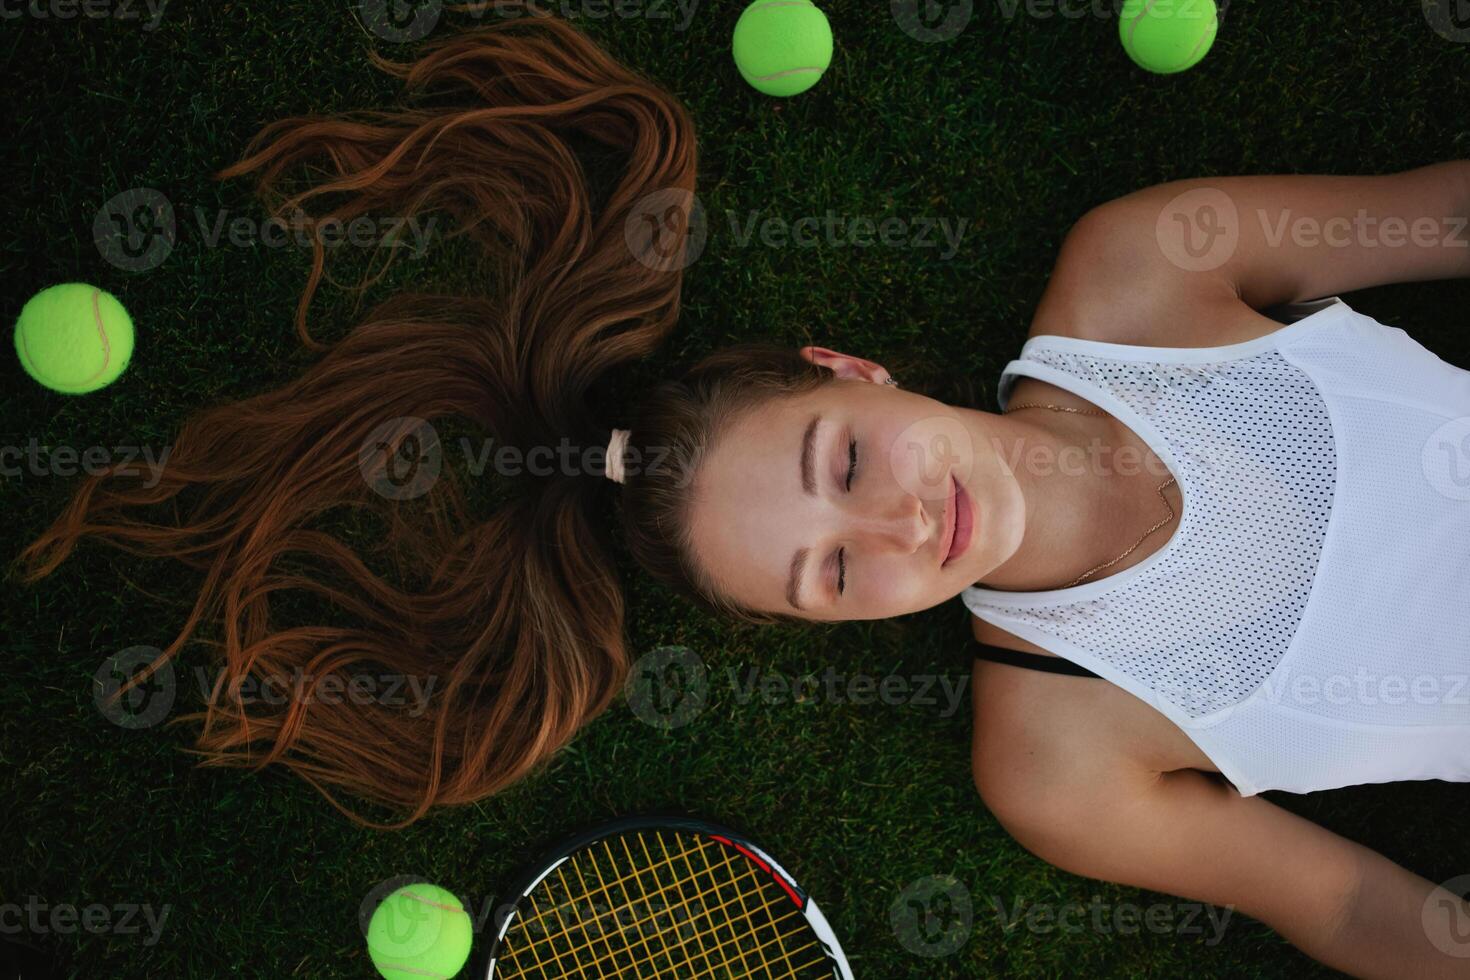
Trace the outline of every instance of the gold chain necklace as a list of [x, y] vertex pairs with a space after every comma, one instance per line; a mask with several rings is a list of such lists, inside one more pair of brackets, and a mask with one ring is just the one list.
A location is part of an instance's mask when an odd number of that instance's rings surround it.
[[[1094, 567], [1062, 588], [1069, 588], [1080, 583], [1093, 575], [1114, 565], [1133, 552], [1151, 535], [1174, 519], [1175, 514], [1164, 492], [1168, 487], [1176, 482], [1172, 474], [1169, 479], [1160, 484], [1156, 491], [1169, 515], [1153, 525], [1129, 548], [1112, 560]], [[1042, 408], [1058, 411], [1106, 417], [1107, 413], [1097, 410], [1036, 403], [1026, 403], [1009, 407], [1001, 414], [1007, 414], [1013, 411], [1028, 408]]]

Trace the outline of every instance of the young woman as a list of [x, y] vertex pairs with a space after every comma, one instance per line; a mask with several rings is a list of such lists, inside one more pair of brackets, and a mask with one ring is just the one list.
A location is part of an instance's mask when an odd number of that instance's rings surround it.
[[[744, 616], [829, 621], [899, 616], [963, 597], [982, 645], [974, 676], [974, 779], [987, 805], [1024, 846], [1066, 870], [1236, 907], [1269, 923], [1322, 962], [1365, 976], [1463, 974], [1420, 919], [1427, 906], [1459, 900], [1392, 862], [1274, 806], [1256, 794], [1419, 777], [1470, 781], [1470, 710], [1449, 689], [1470, 667], [1470, 506], [1464, 473], [1470, 375], [1334, 299], [1288, 326], [1257, 311], [1371, 285], [1469, 275], [1470, 162], [1445, 163], [1394, 176], [1235, 178], [1152, 187], [1089, 212], [1069, 234], [1025, 347], [1003, 376], [1000, 413], [939, 403], [902, 387], [876, 362], [822, 348], [720, 351], [600, 428], [608, 373], [653, 351], [677, 321], [681, 256], [649, 250], [670, 228], [682, 244], [696, 164], [692, 121], [673, 97], [621, 67], [564, 22], [535, 15], [440, 43], [413, 65], [385, 65], [427, 98], [398, 112], [275, 123], [227, 175], [254, 174], [277, 213], [315, 205], [319, 219], [445, 211], [495, 259], [495, 285], [483, 297], [399, 296], [378, 309], [292, 385], [191, 419], [156, 487], [115, 475], [89, 479], [62, 517], [23, 554], [33, 578], [52, 572], [84, 535], [197, 566], [205, 576], [198, 604], [164, 658], [173, 656], [207, 617], [221, 620], [224, 676], [203, 717], [200, 747], [210, 764], [285, 765], [316, 785], [424, 811], [488, 795], [534, 769], [612, 699], [624, 679], [623, 602], [609, 556], [604, 505], [615, 494], [627, 544], [648, 572], [709, 606]], [[370, 489], [384, 462], [364, 446], [399, 447], [421, 421], [455, 417], [480, 425], [503, 445], [608, 447], [606, 471], [529, 477], [498, 513], [474, 517], [450, 472], [422, 499], [394, 505]], [[326, 678], [373, 668], [437, 680], [427, 713], [372, 703], [245, 702], [231, 685], [249, 676]], [[319, 524], [331, 511], [381, 508], [397, 565], [372, 564]], [[315, 593], [346, 614], [333, 626], [289, 626], [272, 619], [273, 592]], [[1325, 696], [1334, 678], [1365, 674], [1441, 685], [1410, 699]], [[1360, 215], [1435, 228], [1395, 246]], [[314, 188], [285, 193], [286, 177], [306, 165], [325, 175]], [[320, 247], [297, 323], [308, 344], [304, 313], [323, 270]], [[1315, 700], [1286, 681], [1319, 681]]]

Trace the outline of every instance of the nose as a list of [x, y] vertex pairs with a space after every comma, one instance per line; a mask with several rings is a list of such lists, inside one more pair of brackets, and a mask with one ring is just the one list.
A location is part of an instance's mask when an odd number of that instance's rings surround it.
[[855, 537], [869, 541], [874, 546], [910, 554], [919, 551], [932, 535], [931, 520], [920, 498], [907, 492], [901, 492], [896, 495], [885, 495], [882, 499], [870, 501], [867, 506], [857, 508], [853, 516], [854, 526], [852, 530]]

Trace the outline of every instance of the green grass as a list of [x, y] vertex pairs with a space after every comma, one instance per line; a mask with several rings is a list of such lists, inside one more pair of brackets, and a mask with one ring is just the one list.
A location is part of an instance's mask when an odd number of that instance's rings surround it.
[[[820, 899], [862, 978], [1010, 976], [1328, 976], [1261, 924], [1235, 916], [1218, 943], [1175, 933], [1003, 929], [994, 906], [1123, 903], [1179, 910], [1169, 897], [1077, 878], [1047, 867], [1010, 840], [975, 795], [968, 776], [969, 703], [947, 718], [938, 707], [743, 701], [726, 680], [728, 670], [968, 676], [965, 617], [958, 603], [901, 621], [818, 630], [744, 628], [713, 622], [629, 574], [634, 651], [679, 643], [701, 654], [713, 674], [710, 704], [692, 725], [661, 733], [618, 703], [545, 772], [497, 799], [433, 816], [400, 833], [359, 829], [293, 778], [194, 769], [179, 728], [123, 731], [92, 707], [90, 677], [107, 654], [138, 644], [164, 645], [173, 637], [198, 583], [183, 571], [88, 546], [47, 582], [5, 590], [6, 680], [0, 691], [0, 904], [144, 905], [169, 915], [156, 944], [135, 933], [22, 932], [70, 977], [365, 977], [371, 973], [355, 918], [362, 897], [391, 874], [422, 873], [482, 908], [529, 853], [560, 833], [618, 813], [673, 807], [734, 824], [762, 839]], [[1151, 183], [1182, 177], [1259, 172], [1381, 172], [1470, 155], [1470, 47], [1435, 34], [1416, 0], [1368, 4], [1231, 4], [1213, 53], [1181, 78], [1148, 77], [1123, 57], [1111, 19], [1003, 14], [1013, 4], [977, 4], [971, 25], [953, 42], [922, 45], [897, 30], [883, 1], [825, 0], [838, 39], [835, 65], [815, 90], [784, 103], [760, 97], [742, 84], [726, 51], [739, 4], [704, 4], [681, 32], [676, 18], [583, 20], [619, 58], [665, 83], [691, 106], [702, 133], [700, 196], [712, 219], [709, 247], [689, 271], [684, 326], [649, 376], [724, 342], [757, 336], [820, 341], [904, 365], [905, 383], [990, 408], [998, 369], [1017, 351], [1065, 229], [1089, 207]], [[365, 63], [368, 36], [348, 2], [174, 2], [150, 31], [140, 21], [18, 18], [2, 29], [6, 190], [0, 248], [7, 317], [43, 285], [81, 279], [117, 293], [141, 327], [135, 365], [109, 391], [73, 400], [42, 391], [7, 357], [2, 445], [163, 446], [195, 408], [277, 386], [307, 364], [290, 323], [307, 258], [302, 250], [207, 246], [194, 213], [258, 216], [247, 186], [210, 181], [260, 125], [287, 114], [388, 104], [396, 88]], [[1381, 851], [1434, 881], [1470, 871], [1464, 787], [1434, 783], [1360, 787], [1274, 801]], [[729, 224], [754, 212], [789, 220], [830, 211], [847, 216], [934, 216], [969, 222], [957, 253], [946, 261], [927, 248], [740, 245]], [[130, 187], [159, 188], [180, 213], [179, 246], [158, 269], [130, 274], [105, 263], [93, 243], [92, 220], [103, 201]], [[1377, 289], [1351, 298], [1362, 311], [1404, 328], [1449, 361], [1470, 365], [1470, 282]], [[889, 925], [890, 906], [910, 881], [952, 874], [973, 896], [974, 929], [957, 953], [929, 960], [904, 950]], [[26, 472], [1, 479], [7, 556], [47, 525], [78, 481]], [[453, 257], [435, 250], [393, 277], [400, 286], [455, 276]], [[329, 291], [316, 314], [328, 334], [352, 324], [350, 298]]]

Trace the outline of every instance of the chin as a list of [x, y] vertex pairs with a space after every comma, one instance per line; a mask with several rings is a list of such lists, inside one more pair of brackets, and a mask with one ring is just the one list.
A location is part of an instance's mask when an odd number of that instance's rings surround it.
[[1007, 528], [1003, 541], [996, 541], [992, 536], [976, 543], [952, 571], [962, 590], [985, 579], [1014, 555], [1020, 544], [1021, 533]]

